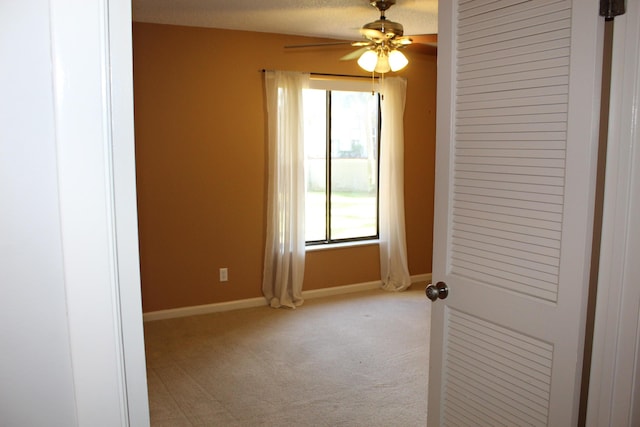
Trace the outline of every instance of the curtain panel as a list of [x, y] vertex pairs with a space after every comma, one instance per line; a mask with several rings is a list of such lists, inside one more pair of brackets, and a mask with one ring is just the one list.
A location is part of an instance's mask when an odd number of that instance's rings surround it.
[[380, 161], [380, 265], [383, 290], [398, 291], [406, 290], [411, 284], [406, 245], [404, 197], [404, 142], [403, 119], [404, 114], [407, 83], [405, 79], [398, 77], [392, 77], [384, 80], [381, 92], [383, 97], [381, 107], [382, 113]]
[[265, 82], [268, 124], [268, 167], [267, 224], [262, 290], [264, 295], [271, 307], [284, 307], [295, 308], [303, 303], [302, 290], [305, 256], [305, 210], [304, 167], [303, 112], [302, 89], [308, 86], [309, 74], [279, 71], [264, 71]]

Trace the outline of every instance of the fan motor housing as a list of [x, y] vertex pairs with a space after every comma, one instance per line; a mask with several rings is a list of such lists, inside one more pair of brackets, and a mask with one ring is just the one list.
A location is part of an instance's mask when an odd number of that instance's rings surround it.
[[375, 21], [364, 25], [362, 28], [365, 29], [377, 30], [381, 32], [386, 35], [392, 34], [394, 36], [399, 37], [403, 35], [403, 26], [399, 23], [385, 19], [379, 19]]

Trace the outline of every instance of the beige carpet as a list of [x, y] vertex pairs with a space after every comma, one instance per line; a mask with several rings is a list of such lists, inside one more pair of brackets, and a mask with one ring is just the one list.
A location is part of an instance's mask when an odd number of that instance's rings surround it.
[[145, 323], [149, 394], [152, 426], [365, 426], [369, 427], [426, 426], [429, 303], [420, 286], [414, 285], [415, 289], [400, 293], [391, 293], [379, 290], [308, 300], [296, 310], [273, 309], [264, 307]]

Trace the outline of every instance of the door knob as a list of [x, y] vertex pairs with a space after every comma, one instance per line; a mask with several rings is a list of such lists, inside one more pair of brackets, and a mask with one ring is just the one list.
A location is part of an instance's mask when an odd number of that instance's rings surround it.
[[448, 295], [449, 290], [445, 282], [437, 282], [436, 285], [431, 284], [426, 287], [425, 291], [426, 295], [431, 301], [435, 301], [439, 298], [440, 299], [445, 299]]

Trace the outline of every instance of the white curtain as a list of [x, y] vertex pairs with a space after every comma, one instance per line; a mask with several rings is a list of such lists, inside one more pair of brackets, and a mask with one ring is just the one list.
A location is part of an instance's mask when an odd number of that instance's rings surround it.
[[382, 113], [380, 163], [380, 211], [379, 215], [380, 229], [380, 260], [382, 288], [391, 291], [401, 291], [407, 289], [411, 284], [407, 258], [405, 227], [404, 194], [404, 141], [403, 120], [406, 92], [406, 80], [398, 77], [392, 77], [384, 80], [381, 90], [383, 97], [381, 107]]
[[265, 80], [268, 122], [268, 188], [266, 244], [262, 287], [264, 295], [272, 307], [287, 307], [294, 308], [302, 304], [302, 285], [304, 273], [305, 252], [304, 211], [305, 204], [304, 195], [303, 109], [302, 92], [303, 88], [308, 86], [309, 74], [277, 71], [265, 71]]

